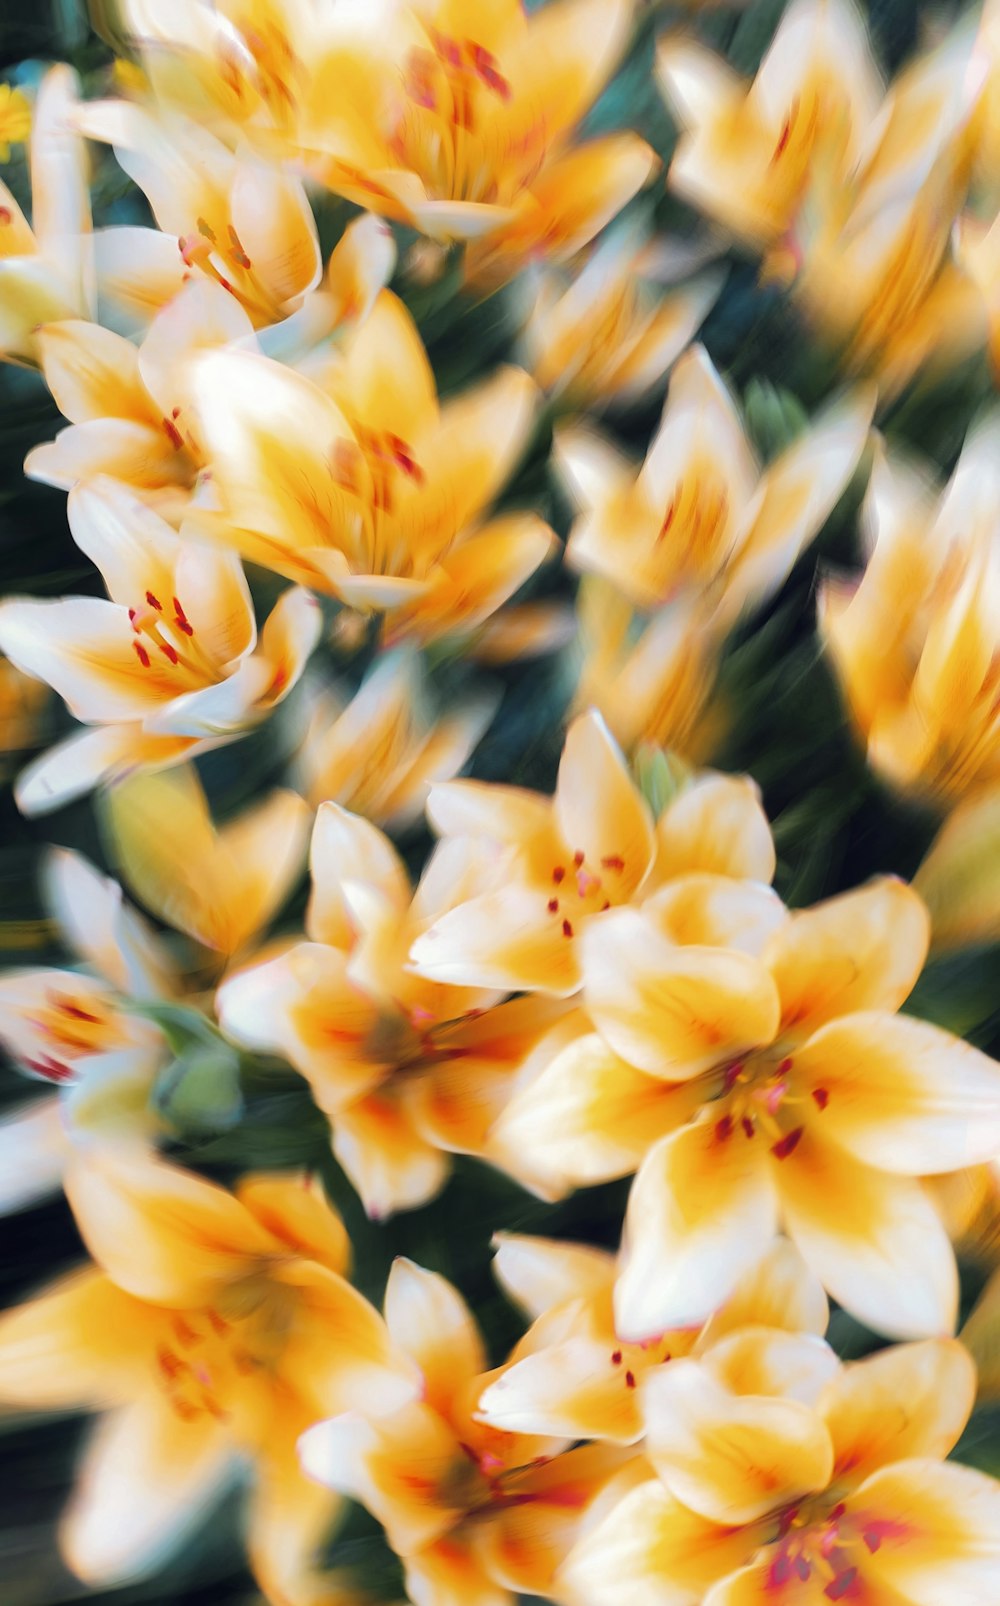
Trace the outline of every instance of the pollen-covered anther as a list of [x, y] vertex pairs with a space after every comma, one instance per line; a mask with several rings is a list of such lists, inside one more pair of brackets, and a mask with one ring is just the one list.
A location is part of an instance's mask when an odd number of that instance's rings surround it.
[[771, 1146], [771, 1152], [778, 1160], [783, 1160], [789, 1157], [797, 1147], [803, 1135], [804, 1128], [798, 1127], [789, 1132]]
[[562, 922], [562, 934], [564, 938], [572, 938], [574, 934], [573, 928], [571, 922], [567, 919], [564, 918]]
[[510, 83], [500, 71], [497, 59], [487, 48], [473, 41], [465, 40], [464, 45], [466, 53], [476, 75], [484, 85], [505, 102], [511, 99], [512, 92]]
[[194, 628], [190, 623], [178, 598], [174, 596], [171, 600], [175, 615], [174, 623], [184, 634], [190, 637], [194, 635]]
[[250, 270], [251, 262], [243, 247], [235, 228], [230, 224], [228, 228], [228, 235], [230, 244], [229, 255], [232, 261], [245, 270]]
[[149, 654], [143, 644], [137, 640], [133, 640], [132, 645], [140, 664], [145, 668], [149, 668], [151, 662]]

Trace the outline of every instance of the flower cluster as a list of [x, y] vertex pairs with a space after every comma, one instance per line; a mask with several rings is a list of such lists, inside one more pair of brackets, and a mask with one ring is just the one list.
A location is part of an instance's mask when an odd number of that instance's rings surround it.
[[[5, 1410], [96, 1415], [58, 1531], [61, 1556], [85, 1586], [102, 1590], [169, 1566], [234, 1483], [243, 1483], [245, 1556], [267, 1606], [316, 1606], [388, 1596], [335, 1543], [349, 1501], [368, 1508], [413, 1606], [801, 1606], [996, 1606], [1000, 1565], [1000, 1464], [960, 1441], [977, 1402], [1000, 1399], [1000, 1064], [993, 997], [1000, 926], [1000, 409], [991, 394], [1000, 363], [1000, 6], [987, 0], [885, 66], [855, 0], [642, 5], [622, 0], [93, 0], [93, 26], [112, 49], [0, 88], [0, 357], [44, 405], [23, 469], [68, 524], [59, 560], [0, 600], [0, 740], [45, 916], [1, 925], [0, 1041], [18, 1087], [0, 1123], [0, 1210], [62, 1194], [88, 1257], [0, 1315], [0, 1398]], [[816, 775], [833, 709], [842, 715], [832, 775]], [[926, 438], [927, 401], [947, 415], [950, 447]], [[37, 817], [57, 814], [59, 842], [38, 852]], [[500, 1295], [484, 1292], [484, 1212]], [[990, 1003], [965, 983], [986, 953]]]

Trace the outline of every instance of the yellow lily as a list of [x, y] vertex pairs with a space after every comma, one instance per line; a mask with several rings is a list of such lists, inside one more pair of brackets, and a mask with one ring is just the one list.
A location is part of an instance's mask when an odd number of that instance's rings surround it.
[[722, 639], [718, 627], [684, 596], [657, 610], [647, 623], [613, 584], [597, 574], [584, 574], [577, 593], [577, 636], [574, 645], [577, 664], [576, 709], [596, 708], [623, 749], [631, 754], [645, 743], [674, 752], [690, 763], [699, 764], [711, 758], [727, 727], [727, 715], [714, 691]]
[[517, 1072], [558, 1011], [549, 1001], [519, 1000], [499, 1005], [495, 989], [445, 987], [410, 973], [406, 957], [414, 937], [442, 911], [475, 888], [483, 872], [463, 845], [435, 854], [415, 892], [392, 844], [376, 827], [329, 802], [319, 807], [311, 847], [312, 897], [307, 915], [307, 941], [224, 980], [216, 999], [222, 1029], [248, 1048], [281, 1054], [308, 1080], [318, 1105], [330, 1117], [333, 1150], [373, 1218], [414, 1206], [436, 1195], [446, 1179], [451, 1151], [493, 1157], [488, 1132]]
[[87, 969], [50, 968], [8, 970], [0, 980], [0, 1042], [20, 1070], [57, 1091], [11, 1109], [0, 1124], [0, 1212], [20, 1208], [58, 1188], [74, 1147], [91, 1142], [147, 1142], [157, 1133], [157, 1122], [148, 1104], [154, 1076], [169, 1056], [159, 1029], [126, 1008], [130, 1001], [150, 1002], [171, 995], [175, 970], [162, 944], [134, 908], [124, 901], [121, 888], [76, 853], [60, 849], [49, 852], [44, 871], [45, 902], [64, 945]]
[[669, 184], [741, 239], [760, 247], [774, 243], [788, 231], [806, 192], [812, 169], [827, 163], [836, 179], [845, 182], [860, 158], [880, 106], [882, 88], [863, 23], [853, 0], [796, 0], [786, 10], [753, 83], [740, 79], [721, 59], [686, 36], [667, 37], [659, 47], [657, 62], [659, 85], [681, 129], [681, 139], [670, 166]]
[[210, 462], [213, 505], [197, 506], [190, 515], [190, 532], [235, 546], [244, 556], [365, 611], [386, 610], [388, 639], [428, 639], [472, 630], [493, 613], [539, 567], [555, 540], [547, 525], [531, 513], [511, 513], [483, 521], [484, 511], [499, 491], [520, 454], [532, 421], [534, 387], [526, 374], [510, 367], [439, 409], [430, 365], [413, 321], [397, 297], [384, 291], [354, 336], [316, 372], [319, 384], [255, 353], [231, 350], [202, 354], [191, 374], [201, 431]]
[[0, 164], [10, 161], [11, 145], [26, 143], [31, 129], [31, 108], [22, 91], [8, 83], [0, 83]]
[[[186, 274], [204, 274], [237, 300], [256, 327], [270, 325], [293, 312], [320, 280], [322, 263], [315, 224], [302, 182], [277, 162], [265, 162], [243, 148], [234, 153], [208, 130], [174, 112], [150, 110], [126, 101], [94, 101], [77, 107], [74, 125], [86, 136], [112, 145], [121, 167], [146, 195], [162, 237], [155, 240], [155, 231], [131, 228], [118, 243], [132, 258], [130, 300], [141, 294], [136, 285], [144, 283], [151, 304], [162, 305], [166, 260], [174, 253], [173, 285]], [[104, 289], [115, 295], [116, 240], [110, 239], [97, 256]]]
[[620, 1127], [639, 1098], [671, 1128], [644, 1153], [630, 1194], [615, 1305], [620, 1336], [636, 1341], [707, 1318], [781, 1224], [829, 1292], [862, 1321], [889, 1336], [916, 1337], [953, 1330], [958, 1293], [954, 1257], [943, 1223], [917, 1178], [960, 1170], [995, 1156], [1000, 1118], [1000, 1066], [971, 1046], [922, 1020], [896, 1015], [918, 978], [929, 946], [929, 918], [918, 896], [902, 882], [885, 877], [772, 924], [733, 921], [732, 899], [705, 880], [701, 887], [679, 881], [639, 909], [614, 910], [591, 924], [583, 938], [584, 1006], [597, 1030], [565, 1048], [525, 1097], [562, 1101], [584, 1148], [591, 1132], [601, 1146], [604, 1109]]
[[314, 809], [329, 800], [386, 828], [396, 830], [412, 825], [423, 812], [429, 785], [451, 778], [462, 768], [493, 716], [497, 699], [481, 693], [437, 719], [432, 712], [427, 678], [419, 655], [403, 651], [380, 658], [354, 697], [345, 705], [333, 690], [317, 688], [313, 695], [308, 727], [295, 762], [294, 783]]
[[553, 798], [515, 787], [460, 780], [433, 786], [427, 808], [432, 827], [445, 839], [472, 839], [493, 877], [486, 889], [438, 917], [411, 947], [414, 970], [441, 983], [571, 995], [581, 985], [580, 941], [606, 910], [647, 897], [677, 875], [700, 872], [770, 881], [775, 861], [770, 832], [752, 782], [709, 777], [676, 800], [656, 822], [602, 721], [592, 712], [578, 717], [568, 729]]
[[9, 1407], [65, 1411], [79, 1407], [105, 1412], [86, 1450], [77, 1489], [62, 1522], [61, 1547], [70, 1568], [92, 1587], [119, 1582], [151, 1569], [199, 1520], [247, 1461], [254, 1470], [248, 1545], [252, 1567], [272, 1606], [304, 1606], [315, 1597], [315, 1556], [336, 1503], [301, 1475], [295, 1456], [296, 1438], [310, 1422], [360, 1403], [374, 1415], [393, 1412], [414, 1396], [418, 1381], [409, 1359], [392, 1342], [378, 1313], [344, 1280], [350, 1249], [342, 1224], [320, 1193], [292, 1175], [244, 1177], [235, 1194], [153, 1159], [90, 1155], [73, 1163], [66, 1189], [84, 1241], [97, 1264], [75, 1272], [0, 1319], [0, 1396]]
[[522, 336], [528, 367], [539, 386], [573, 407], [635, 402], [655, 387], [691, 340], [717, 298], [722, 286], [722, 274], [708, 272], [664, 296], [658, 282], [657, 246], [641, 240], [633, 229], [620, 228], [601, 244], [573, 280], [553, 269], [521, 280], [529, 310]]
[[695, 345], [675, 365], [660, 427], [640, 471], [591, 428], [572, 425], [557, 433], [556, 454], [581, 513], [568, 538], [568, 557], [573, 566], [611, 578], [639, 608], [652, 608], [685, 591], [730, 622], [743, 609], [773, 593], [829, 515], [849, 481], [864, 450], [876, 398], [865, 390], [833, 402], [806, 433], [762, 472], [744, 432], [735, 402], [704, 349]]
[[591, 1507], [622, 1469], [626, 1456], [605, 1446], [588, 1446], [562, 1452], [562, 1442], [504, 1432], [481, 1424], [474, 1406], [485, 1379], [486, 1354], [474, 1321], [461, 1296], [442, 1276], [397, 1258], [390, 1273], [385, 1302], [386, 1323], [393, 1338], [415, 1361], [424, 1380], [421, 1401], [372, 1423], [359, 1408], [311, 1428], [299, 1443], [304, 1467], [309, 1476], [364, 1503], [382, 1522], [391, 1545], [403, 1559], [408, 1596], [417, 1601], [460, 1601], [469, 1606], [514, 1606], [515, 1592], [549, 1596], [554, 1574]]
[[477, 1419], [505, 1432], [542, 1434], [631, 1445], [645, 1435], [642, 1407], [644, 1381], [667, 1363], [689, 1355], [702, 1356], [733, 1333], [746, 1328], [824, 1335], [829, 1315], [825, 1294], [792, 1245], [778, 1239], [745, 1274], [731, 1296], [702, 1328], [685, 1328], [664, 1334], [656, 1343], [641, 1345], [622, 1343], [615, 1331], [612, 1304], [616, 1260], [608, 1252], [573, 1243], [504, 1234], [498, 1236], [494, 1268], [504, 1290], [534, 1321], [518, 1348], [518, 1357], [503, 1368], [478, 1399]]
[[178, 523], [190, 499], [203, 461], [187, 387], [187, 366], [198, 349], [253, 339], [252, 324], [238, 302], [209, 280], [186, 284], [156, 317], [140, 346], [98, 324], [67, 318], [36, 330], [38, 360], [54, 400], [71, 423], [52, 441], [35, 447], [24, 460], [27, 477], [67, 489], [80, 480], [104, 473], [127, 485], [171, 522]]
[[864, 511], [872, 548], [861, 580], [828, 580], [819, 594], [819, 626], [872, 766], [895, 785], [948, 804], [1000, 780], [1000, 726], [997, 719], [996, 628], [994, 599], [1000, 576], [996, 554], [997, 451], [1000, 447], [1000, 415], [993, 411], [970, 433], [951, 481], [941, 494], [932, 489], [929, 471], [894, 454], [878, 453]]
[[67, 508], [74, 539], [104, 576], [110, 599], [6, 600], [0, 607], [0, 647], [19, 668], [52, 686], [64, 699], [73, 716], [96, 728], [63, 742], [22, 773], [15, 794], [24, 813], [46, 812], [85, 792], [102, 779], [142, 766], [163, 767], [230, 740], [268, 714], [294, 685], [319, 635], [322, 615], [313, 598], [301, 590], [286, 591], [258, 636], [246, 580], [236, 556], [187, 543], [123, 485], [101, 476], [72, 489]]
[[934, 947], [942, 951], [995, 941], [1000, 935], [1000, 853], [1000, 793], [994, 785], [957, 804], [949, 815], [916, 873], [914, 884], [927, 905], [931, 916]]
[[734, 1335], [700, 1361], [682, 1359], [651, 1376], [643, 1392], [650, 1458], [660, 1476], [635, 1487], [581, 1538], [556, 1581], [557, 1596], [572, 1606], [700, 1602], [704, 1606], [824, 1606], [838, 1600], [865, 1606], [935, 1606], [944, 1601], [990, 1606], [1000, 1557], [1000, 1482], [945, 1459], [969, 1419], [975, 1388], [975, 1368], [960, 1344], [945, 1339], [898, 1346], [854, 1364], [842, 1365], [819, 1339], [751, 1332]]
[[229, 960], [242, 953], [281, 908], [305, 865], [310, 820], [309, 807], [294, 791], [276, 790], [219, 829], [214, 825], [204, 792], [193, 766], [183, 765], [168, 772], [131, 777], [108, 791], [107, 806], [112, 852], [126, 880], [145, 906], [166, 923]]
[[590, 241], [650, 177], [658, 159], [644, 140], [624, 132], [572, 144], [572, 132], [610, 75], [625, 43], [632, 8], [627, 0], [565, 0], [529, 15], [516, 0], [462, 4], [455, 0], [430, 0], [410, 6], [374, 7], [366, 26], [334, 27], [304, 93], [297, 137], [316, 176], [350, 200], [437, 239], [470, 241], [466, 267], [477, 280], [507, 278], [530, 253], [565, 260]]
[[72, 127], [78, 85], [75, 73], [67, 66], [57, 66], [48, 71], [37, 94], [30, 146], [30, 173], [32, 196], [32, 227], [7, 186], [0, 181], [0, 357], [32, 362], [36, 355], [34, 332], [38, 325], [60, 319], [91, 316], [93, 304], [89, 193], [83, 146]]

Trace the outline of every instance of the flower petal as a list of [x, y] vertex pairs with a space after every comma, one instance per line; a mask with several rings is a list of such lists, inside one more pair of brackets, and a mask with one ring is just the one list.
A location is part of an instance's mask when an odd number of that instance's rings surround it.
[[762, 953], [770, 937], [787, 919], [787, 911], [776, 893], [763, 883], [701, 873], [677, 876], [657, 893], [643, 902], [642, 911], [671, 942], [683, 946], [732, 948], [757, 957]]
[[656, 875], [658, 880], [698, 871], [771, 883], [776, 863], [774, 843], [758, 787], [751, 778], [709, 774], [700, 777], [671, 802], [658, 821]]
[[615, 1292], [616, 1325], [621, 1338], [641, 1342], [672, 1328], [701, 1325], [732, 1292], [747, 1261], [758, 1256], [777, 1228], [777, 1204], [772, 1184], [761, 1161], [758, 1144], [744, 1141], [739, 1135], [720, 1136], [713, 1122], [703, 1120], [661, 1140], [647, 1154], [633, 1184], [625, 1220], [621, 1269]]
[[613, 1257], [608, 1252], [573, 1242], [502, 1232], [495, 1235], [494, 1272], [506, 1294], [533, 1319], [566, 1300], [603, 1295], [610, 1291], [615, 1272]]
[[551, 1435], [571, 1440], [592, 1439], [628, 1446], [642, 1437], [644, 1430], [635, 1389], [627, 1384], [624, 1368], [613, 1364], [609, 1344], [582, 1334], [541, 1348], [502, 1370], [480, 1396], [476, 1418], [504, 1432]]
[[371, 1220], [381, 1220], [401, 1210], [412, 1209], [435, 1197], [444, 1185], [450, 1164], [449, 1157], [422, 1137], [401, 1101], [375, 1090], [363, 1098], [337, 1111], [333, 1121], [333, 1152], [359, 1194]]
[[976, 1392], [976, 1368], [966, 1349], [957, 1340], [941, 1339], [894, 1346], [845, 1367], [827, 1384], [817, 1408], [828, 1424], [836, 1455], [835, 1476], [857, 1484], [878, 1467], [916, 1457], [944, 1460], [956, 1444], [971, 1414]]
[[1000, 1483], [968, 1467], [919, 1459], [884, 1468], [873, 1475], [849, 1501], [851, 1515], [865, 1523], [879, 1544], [865, 1563], [865, 1570], [877, 1585], [895, 1591], [916, 1606], [937, 1606], [946, 1599], [953, 1606], [993, 1606], [1000, 1555]]
[[[600, 716], [594, 710], [577, 718], [567, 730], [554, 799], [556, 820], [565, 842], [573, 852], [583, 853], [585, 866], [593, 874], [607, 874], [616, 902], [624, 901], [645, 879], [653, 854], [653, 829], [648, 807], [630, 777], [622, 755]], [[614, 860], [614, 868], [607, 870], [607, 861]]]
[[829, 1315], [828, 1301], [821, 1285], [793, 1243], [786, 1239], [776, 1239], [742, 1276], [728, 1299], [710, 1319], [699, 1341], [699, 1349], [705, 1348], [722, 1336], [748, 1326], [758, 1326], [822, 1336], [826, 1331]]
[[385, 1297], [385, 1319], [392, 1339], [416, 1361], [424, 1380], [424, 1398], [443, 1415], [459, 1389], [486, 1369], [487, 1357], [475, 1320], [458, 1291], [442, 1276], [398, 1255], [390, 1268]]

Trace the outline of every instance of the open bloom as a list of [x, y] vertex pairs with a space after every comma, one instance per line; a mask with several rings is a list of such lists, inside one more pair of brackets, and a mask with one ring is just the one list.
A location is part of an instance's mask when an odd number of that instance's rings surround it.
[[819, 625], [873, 767], [894, 784], [948, 804], [1000, 779], [1000, 740], [997, 614], [1000, 561], [997, 514], [1000, 414], [991, 413], [970, 433], [953, 477], [943, 492], [935, 493], [926, 470], [888, 453], [877, 456], [864, 513], [871, 543], [867, 566], [859, 580], [828, 579], [820, 594]]
[[506, 367], [472, 390], [439, 407], [430, 366], [414, 322], [396, 296], [384, 291], [355, 335], [316, 372], [317, 383], [256, 353], [232, 350], [203, 354], [192, 376], [199, 422], [211, 468], [211, 497], [191, 513], [191, 531], [237, 548], [246, 557], [364, 610], [388, 610], [386, 630], [392, 640], [467, 632], [489, 617], [531, 575], [551, 550], [553, 532], [531, 512], [484, 517], [517, 460], [530, 428], [535, 386], [522, 371]]
[[484, 891], [439, 917], [414, 943], [411, 954], [415, 970], [440, 982], [569, 996], [581, 983], [579, 940], [593, 920], [607, 909], [645, 898], [676, 874], [701, 871], [771, 880], [775, 849], [753, 784], [714, 777], [679, 798], [654, 825], [652, 813], [600, 718], [592, 712], [576, 718], [567, 733], [553, 798], [520, 788], [463, 780], [440, 784], [431, 789], [427, 813], [436, 831], [445, 839], [466, 837], [478, 841], [483, 865], [492, 854], [492, 879]]
[[376, 7], [366, 30], [333, 31], [307, 89], [298, 135], [315, 174], [350, 200], [437, 238], [471, 241], [469, 266], [477, 277], [506, 278], [529, 253], [566, 259], [595, 236], [648, 179], [657, 161], [650, 147], [633, 133], [621, 132], [572, 144], [572, 132], [604, 84], [624, 46], [630, 15], [628, 0], [566, 0], [531, 15], [515, 0], [492, 4], [437, 0], [393, 9], [389, 23]]
[[976, 1049], [929, 1023], [896, 1014], [920, 975], [928, 945], [929, 918], [916, 893], [898, 880], [883, 878], [780, 920], [758, 951], [742, 951], [717, 933], [725, 902], [713, 886], [668, 888], [640, 910], [615, 910], [593, 923], [583, 940], [584, 1004], [597, 1030], [564, 1050], [561, 1097], [574, 1088], [578, 1123], [599, 1133], [605, 1101], [643, 1098], [642, 1073], [649, 1108], [673, 1126], [647, 1153], [632, 1184], [615, 1308], [621, 1336], [636, 1340], [707, 1318], [781, 1224], [830, 1293], [869, 1326], [893, 1336], [925, 1336], [954, 1328], [958, 1284], [951, 1245], [919, 1176], [954, 1171], [994, 1156], [1000, 1145], [1000, 1066]]
[[602, 1445], [562, 1451], [562, 1441], [505, 1432], [480, 1422], [474, 1406], [485, 1381], [486, 1356], [474, 1320], [457, 1291], [441, 1276], [399, 1258], [394, 1262], [386, 1291], [385, 1314], [390, 1334], [418, 1365], [424, 1385], [420, 1401], [371, 1422], [361, 1401], [345, 1414], [311, 1428], [300, 1442], [303, 1465], [312, 1477], [363, 1502], [384, 1525], [390, 1544], [403, 1559], [408, 1597], [415, 1601], [495, 1602], [497, 1606], [513, 1606], [516, 1592], [548, 1596], [558, 1564], [566, 1555], [590, 1505], [605, 1491], [626, 1457]]
[[167, 1046], [157, 1027], [128, 1010], [128, 1003], [155, 1001], [171, 994], [175, 977], [169, 955], [142, 917], [124, 900], [120, 885], [98, 873], [82, 856], [67, 850], [52, 850], [45, 865], [44, 897], [64, 944], [87, 969], [49, 968], [7, 970], [0, 981], [0, 1041], [18, 1068], [55, 1091], [7, 1111], [0, 1129], [0, 1209], [20, 1208], [58, 1187], [74, 1145], [94, 1141], [149, 1141], [158, 1128], [148, 1100], [155, 1076], [168, 1057]]
[[660, 425], [640, 472], [605, 439], [584, 426], [569, 426], [557, 435], [557, 453], [571, 492], [582, 510], [569, 538], [568, 557], [573, 566], [611, 578], [640, 608], [652, 608], [684, 590], [728, 620], [778, 588], [798, 556], [826, 520], [854, 472], [866, 443], [875, 397], [865, 391], [833, 403], [801, 438], [762, 472], [748, 441], [735, 402], [703, 348], [695, 345], [676, 363]]
[[149, 1159], [89, 1155], [72, 1166], [66, 1187], [83, 1239], [97, 1264], [65, 1277], [0, 1320], [0, 1395], [7, 1406], [32, 1410], [90, 1409], [105, 1412], [86, 1450], [75, 1495], [63, 1520], [60, 1543], [69, 1566], [91, 1586], [114, 1584], [152, 1568], [199, 1520], [248, 1462], [253, 1472], [248, 1545], [253, 1570], [273, 1606], [306, 1606], [317, 1547], [325, 1536], [336, 1503], [299, 1473], [295, 1439], [310, 1423], [353, 1405], [390, 1414], [414, 1395], [418, 1381], [408, 1357], [394, 1346], [378, 1313], [344, 1280], [350, 1250], [343, 1225], [319, 1192], [290, 1175], [243, 1177], [235, 1195], [180, 1169]]
[[319, 635], [320, 609], [306, 592], [292, 588], [280, 598], [258, 637], [253, 607], [241, 565], [235, 555], [187, 542], [123, 485], [100, 476], [71, 490], [67, 509], [75, 541], [100, 569], [108, 589], [108, 600], [79, 597], [50, 601], [15, 599], [0, 604], [0, 647], [19, 668], [54, 687], [76, 719], [96, 728], [66, 740], [22, 773], [15, 793], [25, 813], [46, 812], [81, 794], [106, 777], [140, 767], [164, 767], [232, 739], [268, 714], [294, 685]]
[[155, 318], [139, 349], [129, 340], [100, 325], [67, 318], [36, 330], [37, 357], [52, 395], [70, 425], [49, 442], [34, 447], [24, 463], [27, 477], [68, 489], [79, 480], [105, 474], [128, 485], [172, 523], [178, 522], [191, 496], [203, 460], [187, 389], [187, 367], [198, 349], [252, 338], [252, 325], [239, 304], [216, 285], [206, 281], [187, 284]]
[[32, 220], [30, 227], [11, 191], [0, 180], [0, 356], [31, 362], [36, 357], [35, 332], [38, 325], [62, 318], [87, 317], [92, 312], [91, 225], [89, 194], [83, 147], [72, 126], [77, 86], [76, 76], [69, 67], [60, 65], [49, 70], [38, 92], [30, 148]]
[[656, 243], [643, 241], [633, 228], [621, 227], [607, 237], [574, 278], [555, 270], [522, 277], [530, 307], [522, 337], [528, 367], [539, 385], [573, 407], [634, 402], [653, 389], [688, 344], [716, 300], [722, 285], [722, 274], [710, 270], [683, 287], [665, 292], [658, 280], [667, 272]]
[[477, 1419], [506, 1432], [533, 1433], [632, 1445], [646, 1433], [642, 1408], [644, 1379], [680, 1357], [705, 1354], [731, 1334], [745, 1328], [824, 1334], [829, 1312], [824, 1292], [791, 1244], [778, 1239], [744, 1275], [729, 1298], [702, 1328], [690, 1327], [665, 1333], [653, 1344], [629, 1344], [617, 1337], [612, 1301], [616, 1262], [610, 1253], [580, 1244], [501, 1233], [493, 1268], [506, 1292], [534, 1321], [512, 1358], [479, 1397]]
[[500, 1004], [495, 989], [446, 987], [411, 973], [406, 960], [414, 937], [443, 910], [472, 891], [481, 872], [463, 844], [449, 844], [432, 858], [415, 892], [391, 843], [374, 826], [329, 802], [319, 808], [311, 849], [312, 898], [307, 917], [308, 940], [227, 979], [219, 989], [216, 1005], [224, 1032], [248, 1047], [284, 1055], [309, 1082], [317, 1103], [330, 1117], [333, 1150], [373, 1217], [416, 1205], [437, 1194], [447, 1175], [450, 1151], [492, 1156], [488, 1132], [519, 1068], [557, 1013], [556, 1005], [531, 999]]
[[882, 88], [859, 12], [852, 0], [796, 0], [786, 10], [752, 84], [740, 79], [719, 57], [685, 36], [667, 37], [660, 46], [657, 64], [660, 87], [683, 132], [669, 171], [669, 185], [740, 237], [760, 247], [776, 241], [788, 230], [803, 199], [813, 167], [826, 163], [843, 182], [859, 159], [882, 99]]
[[307, 729], [295, 765], [295, 782], [313, 807], [330, 800], [386, 828], [399, 829], [413, 823], [422, 814], [430, 784], [451, 779], [464, 764], [492, 718], [497, 700], [481, 693], [435, 718], [430, 705], [430, 692], [419, 655], [404, 650], [380, 658], [352, 700], [345, 704], [333, 689], [315, 689]]
[[936, 1606], [944, 1600], [986, 1606], [993, 1600], [1000, 1555], [1000, 1484], [976, 1471], [944, 1461], [970, 1416], [976, 1371], [959, 1343], [940, 1339], [899, 1346], [845, 1367], [820, 1340], [755, 1332], [731, 1335], [700, 1361], [681, 1359], [650, 1377], [643, 1392], [648, 1454], [660, 1476], [633, 1489], [582, 1538], [557, 1580], [558, 1597], [577, 1606], [608, 1606], [626, 1600], [638, 1606], [821, 1606], [840, 1601], [870, 1606]]

